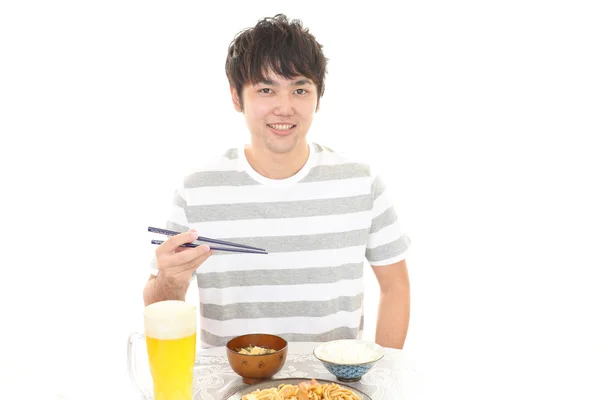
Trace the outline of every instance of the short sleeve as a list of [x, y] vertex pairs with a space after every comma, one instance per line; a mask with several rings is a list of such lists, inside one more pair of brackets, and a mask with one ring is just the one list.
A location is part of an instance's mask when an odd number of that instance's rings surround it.
[[386, 190], [385, 185], [380, 176], [375, 176], [371, 185], [371, 194], [373, 199], [372, 218], [366, 250], [366, 257], [370, 264], [374, 266], [383, 266], [395, 263], [405, 259], [406, 253], [410, 245], [411, 241], [409, 237], [406, 233], [397, 215], [393, 201]]
[[[174, 191], [172, 200], [164, 228], [170, 230], [180, 232], [185, 232], [189, 230], [188, 220], [186, 215], [187, 203], [187, 198], [185, 193], [185, 189], [182, 187]], [[154, 252], [150, 262], [150, 270], [151, 274], [156, 275], [158, 274], [157, 262]]]

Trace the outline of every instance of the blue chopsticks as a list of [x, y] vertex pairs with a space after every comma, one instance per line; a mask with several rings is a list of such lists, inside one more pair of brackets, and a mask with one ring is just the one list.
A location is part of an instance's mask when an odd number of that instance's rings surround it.
[[[225, 245], [230, 247], [210, 246], [211, 250], [245, 253], [262, 254], [268, 254], [265, 249], [220, 240], [200, 236], [195, 240], [210, 243]], [[174, 236], [183, 233], [165, 229], [152, 227], [148, 227], [148, 231], [150, 232], [162, 234], [169, 236]], [[202, 244], [190, 243], [184, 243], [182, 247], [196, 247]], [[161, 245], [164, 241], [160, 240], [152, 240], [151, 244]]]

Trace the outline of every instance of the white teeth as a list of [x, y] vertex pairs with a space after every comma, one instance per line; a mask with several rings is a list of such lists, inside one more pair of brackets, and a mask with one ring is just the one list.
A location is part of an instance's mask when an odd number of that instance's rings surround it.
[[269, 126], [277, 130], [281, 130], [283, 131], [291, 129], [295, 125], [287, 124], [269, 124]]

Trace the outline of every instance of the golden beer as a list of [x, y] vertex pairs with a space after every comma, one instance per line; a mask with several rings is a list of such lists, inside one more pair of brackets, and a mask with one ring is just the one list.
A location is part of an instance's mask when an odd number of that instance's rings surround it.
[[192, 400], [193, 369], [196, 351], [196, 308], [183, 301], [163, 301], [147, 306], [144, 314], [145, 332], [150, 370], [154, 386], [154, 400]]

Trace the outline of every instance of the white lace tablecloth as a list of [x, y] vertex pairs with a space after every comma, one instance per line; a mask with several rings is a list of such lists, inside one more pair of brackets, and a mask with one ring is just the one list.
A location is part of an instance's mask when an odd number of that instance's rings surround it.
[[[414, 380], [414, 370], [404, 356], [402, 350], [392, 349], [386, 349], [386, 354], [370, 371], [365, 374], [359, 382], [346, 384], [356, 388], [371, 396], [373, 400], [398, 400], [409, 399], [410, 386]], [[246, 385], [242, 382], [242, 378], [231, 369], [227, 360], [225, 347], [218, 347], [199, 351], [196, 360], [194, 390], [194, 400], [224, 400]], [[272, 378], [312, 378], [336, 381], [335, 377], [326, 370], [322, 363], [313, 356], [312, 351], [319, 343], [289, 343], [288, 356], [285, 364], [281, 371]]]

